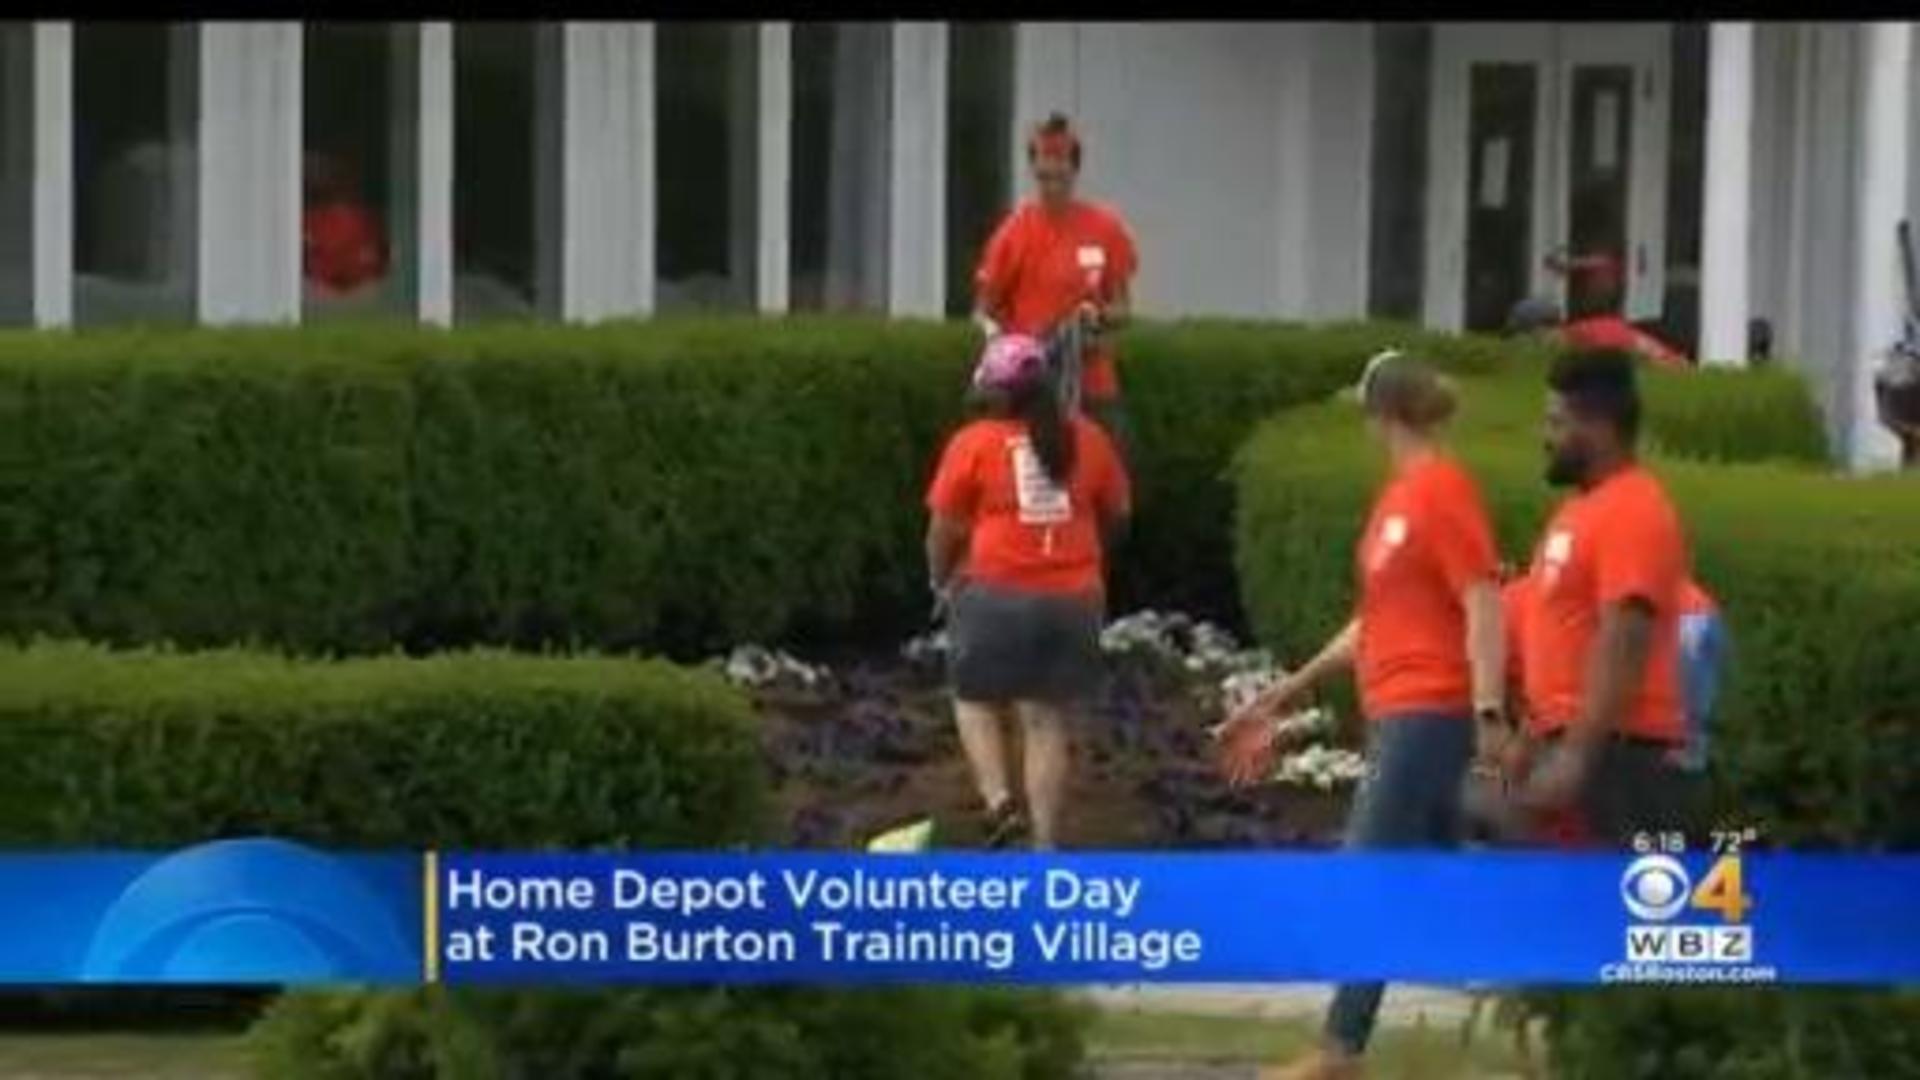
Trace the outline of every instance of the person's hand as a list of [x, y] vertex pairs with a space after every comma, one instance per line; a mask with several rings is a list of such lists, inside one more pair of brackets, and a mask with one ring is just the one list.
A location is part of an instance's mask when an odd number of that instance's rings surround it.
[[1298, 694], [1300, 688], [1291, 680], [1284, 680], [1232, 713], [1227, 719], [1209, 731], [1216, 744], [1220, 767], [1231, 785], [1237, 787], [1257, 782], [1271, 773], [1279, 742], [1278, 719], [1282, 709]]
[[1499, 773], [1508, 784], [1518, 784], [1526, 779], [1532, 763], [1531, 746], [1526, 738], [1516, 733], [1508, 738], [1496, 753], [1496, 762]]
[[1104, 331], [1106, 318], [1104, 308], [1094, 300], [1089, 299], [1081, 301], [1076, 310], [1076, 317], [1083, 327], [1096, 336]]
[[1560, 812], [1574, 807], [1586, 785], [1595, 751], [1567, 741], [1572, 736], [1566, 736], [1529, 774], [1520, 788], [1517, 801], [1527, 809], [1540, 813]]
[[1271, 774], [1277, 753], [1278, 729], [1269, 711], [1250, 706], [1237, 711], [1210, 732], [1215, 742], [1219, 767], [1231, 787], [1239, 788], [1254, 784]]

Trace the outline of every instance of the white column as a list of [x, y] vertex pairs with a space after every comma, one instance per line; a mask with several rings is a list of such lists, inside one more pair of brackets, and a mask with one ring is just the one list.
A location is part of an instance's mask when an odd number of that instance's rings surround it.
[[757, 245], [756, 278], [757, 306], [762, 313], [779, 314], [788, 311], [790, 298], [790, 197], [792, 101], [791, 23], [769, 21], [758, 26], [758, 110], [756, 228]]
[[454, 147], [454, 48], [452, 24], [447, 22], [428, 22], [420, 25], [414, 103], [417, 108], [416, 144], [414, 148], [417, 191], [415, 207], [416, 293], [417, 316], [424, 323], [443, 326], [451, 325], [454, 315], [453, 195]]
[[1893, 435], [1879, 422], [1872, 378], [1890, 346], [1898, 340], [1905, 305], [1896, 234], [1896, 223], [1904, 216], [1908, 182], [1911, 39], [1910, 23], [1883, 22], [1862, 24], [1859, 148], [1853, 251], [1855, 266], [1851, 365], [1846, 382], [1850, 389], [1848, 448], [1850, 462], [1857, 468], [1883, 468], [1898, 465], [1898, 445]]
[[948, 34], [945, 23], [893, 23], [892, 38], [889, 197], [889, 315], [939, 318], [944, 313]]
[[199, 200], [197, 313], [202, 323], [297, 322], [301, 303], [300, 247], [301, 151], [301, 30], [298, 22], [209, 22], [201, 25], [200, 87]]
[[72, 23], [39, 21], [32, 26], [33, 161], [32, 292], [34, 324], [42, 329], [70, 325], [73, 319], [74, 217]]
[[1746, 362], [1750, 301], [1749, 228], [1753, 111], [1754, 30], [1752, 23], [1713, 23], [1710, 32], [1702, 246], [1700, 359], [1707, 363], [1740, 366]]
[[561, 210], [562, 313], [568, 321], [593, 321], [651, 313], [655, 299], [655, 39], [653, 23], [568, 22], [564, 26]]

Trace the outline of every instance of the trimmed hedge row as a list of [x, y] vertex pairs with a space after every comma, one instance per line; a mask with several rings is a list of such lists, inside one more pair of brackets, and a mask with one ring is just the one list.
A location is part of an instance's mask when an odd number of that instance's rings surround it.
[[[195, 655], [46, 642], [0, 652], [0, 758], [11, 765], [0, 795], [0, 847], [176, 848], [224, 836], [269, 834], [334, 849], [715, 848], [766, 839], [765, 781], [749, 704], [715, 676], [648, 660], [540, 657], [487, 652], [318, 662], [229, 650]], [[1062, 998], [1002, 990], [481, 992], [435, 990], [292, 993], [276, 999], [250, 1037], [259, 1076], [284, 1077], [722, 1077], [895, 1076], [891, 1062], [914, 1061], [913, 1075], [1048, 1080], [1073, 1074], [1085, 1019]], [[0, 996], [0, 1021], [96, 1023], [150, 1010], [145, 1022], [238, 1020], [259, 1008], [258, 993], [108, 991]]]
[[[1715, 769], [1726, 810], [1784, 843], [1920, 845], [1920, 656], [1910, 634], [1920, 617], [1920, 490], [1901, 477], [1845, 478], [1784, 464], [1705, 465], [1657, 455], [1654, 460], [1686, 520], [1697, 575], [1723, 603], [1734, 639], [1734, 655], [1716, 725]], [[1350, 554], [1383, 466], [1349, 411], [1325, 406], [1294, 411], [1265, 426], [1238, 458], [1238, 562], [1247, 608], [1260, 636], [1291, 657], [1310, 650], [1347, 614], [1353, 593]], [[1481, 482], [1505, 554], [1524, 564], [1556, 497], [1544, 482], [1536, 425], [1541, 399], [1505, 384], [1471, 383], [1454, 445]]]
[[1087, 1010], [1057, 995], [1001, 989], [900, 987], [881, 990], [790, 989], [786, 988], [575, 991], [448, 991], [438, 988], [402, 993], [307, 993], [281, 998], [249, 1036], [257, 1075], [282, 1080], [474, 1080], [628, 1078], [635, 1080], [806, 1080], [824, 1076], [842, 1080], [1064, 1080], [1077, 1074]]
[[[425, 650], [473, 645], [638, 647], [685, 656], [736, 640], [898, 635], [923, 615], [920, 496], [941, 442], [961, 416], [961, 390], [977, 339], [964, 325], [832, 319], [663, 321], [607, 327], [502, 326], [452, 332], [372, 326], [0, 336], [0, 633], [207, 646], [254, 641], [302, 651]], [[1316, 327], [1195, 321], [1136, 327], [1123, 341], [1124, 375], [1141, 447], [1140, 520], [1119, 565], [1115, 599], [1234, 616], [1226, 461], [1260, 418], [1352, 382], [1368, 354], [1388, 344], [1414, 345], [1466, 375], [1540, 364], [1537, 348], [1379, 325]], [[1743, 457], [1817, 454], [1820, 429], [1795, 381], [1777, 376], [1662, 387], [1687, 409], [1667, 433], [1677, 443]]]
[[169, 848], [235, 835], [273, 835], [325, 847], [348, 849], [702, 847], [754, 841], [764, 836], [764, 783], [754, 721], [744, 698], [712, 676], [652, 661], [541, 658], [477, 652], [429, 658], [304, 662], [234, 651], [187, 655], [158, 652], [113, 653], [91, 646], [47, 643], [0, 653], [0, 758], [10, 765], [0, 792], [0, 846]]

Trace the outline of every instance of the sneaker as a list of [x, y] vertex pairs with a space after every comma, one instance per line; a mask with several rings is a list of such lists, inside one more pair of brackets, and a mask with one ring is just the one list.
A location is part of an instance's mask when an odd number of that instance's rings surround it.
[[986, 812], [985, 846], [990, 849], [1002, 849], [1018, 845], [1026, 835], [1028, 824], [1016, 801], [1008, 797]]
[[1359, 1080], [1363, 1075], [1361, 1058], [1321, 1048], [1286, 1066], [1264, 1066], [1257, 1074], [1258, 1080]]

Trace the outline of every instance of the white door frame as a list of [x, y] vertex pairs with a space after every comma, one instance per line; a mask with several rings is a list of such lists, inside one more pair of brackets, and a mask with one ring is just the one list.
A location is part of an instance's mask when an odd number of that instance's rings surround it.
[[1655, 23], [1565, 26], [1548, 23], [1446, 23], [1435, 25], [1429, 119], [1429, 174], [1425, 253], [1424, 322], [1435, 328], [1458, 331], [1464, 324], [1470, 72], [1474, 63], [1521, 63], [1535, 66], [1537, 83], [1529, 248], [1531, 292], [1564, 300], [1564, 282], [1545, 268], [1546, 255], [1566, 243], [1570, 82], [1573, 65], [1600, 62], [1630, 63], [1640, 69], [1639, 89], [1632, 115], [1627, 312], [1633, 319], [1658, 315], [1664, 302], [1664, 249], [1670, 95], [1669, 50], [1671, 28]]

